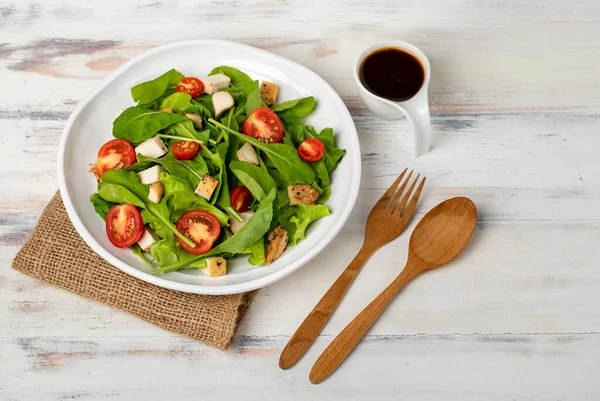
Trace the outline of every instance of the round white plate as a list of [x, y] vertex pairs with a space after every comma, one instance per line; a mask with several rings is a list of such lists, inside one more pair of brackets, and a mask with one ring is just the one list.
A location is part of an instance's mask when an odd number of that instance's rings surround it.
[[[68, 214], [78, 232], [90, 247], [112, 265], [140, 279], [169, 289], [202, 294], [229, 294], [243, 292], [263, 287], [284, 277], [304, 265], [325, 248], [341, 229], [350, 214], [358, 194], [361, 174], [360, 149], [356, 130], [349, 112], [340, 98], [324, 80], [308, 69], [284, 58], [259, 49], [231, 42], [214, 40], [194, 40], [174, 43], [157, 47], [138, 56], [126, 63], [109, 76], [92, 95], [79, 104], [68, 120], [60, 141], [58, 160], [58, 172], [60, 191]], [[306, 240], [289, 249], [273, 264], [262, 266], [251, 266], [244, 257], [228, 261], [228, 275], [211, 279], [192, 269], [156, 276], [150, 274], [151, 268], [145, 265], [129, 249], [119, 249], [111, 245], [105, 233], [104, 223], [94, 210], [88, 198], [97, 190], [97, 184], [92, 174], [88, 172], [90, 164], [94, 163], [100, 146], [112, 138], [112, 123], [124, 108], [134, 105], [129, 88], [139, 83], [156, 77], [173, 67], [187, 76], [205, 77], [213, 68], [222, 65], [236, 67], [258, 80], [266, 80], [277, 83], [280, 88], [278, 102], [305, 96], [315, 96], [318, 106], [305, 122], [319, 130], [326, 127], [333, 127], [338, 147], [346, 149], [347, 153], [332, 177], [332, 194], [328, 203], [333, 215], [318, 220], [309, 227]]]

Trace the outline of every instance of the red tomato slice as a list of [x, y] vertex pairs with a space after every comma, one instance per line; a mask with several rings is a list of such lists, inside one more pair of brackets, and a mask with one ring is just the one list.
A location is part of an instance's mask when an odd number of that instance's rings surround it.
[[179, 141], [174, 143], [171, 147], [171, 149], [176, 158], [181, 160], [185, 160], [192, 159], [198, 153], [199, 147], [199, 143], [192, 141]]
[[136, 157], [133, 146], [127, 141], [123, 139], [114, 139], [105, 143], [98, 152], [98, 159], [93, 169], [97, 177], [101, 177], [104, 172], [114, 169], [127, 167], [135, 163]]
[[144, 232], [144, 222], [138, 209], [134, 205], [128, 204], [123, 205], [115, 205], [110, 209], [106, 219], [106, 232], [109, 239], [114, 246], [121, 248], [128, 247], [136, 243], [140, 239]]
[[325, 150], [324, 144], [319, 139], [313, 138], [307, 138], [298, 148], [298, 152], [300, 157], [304, 160], [308, 162], [314, 162], [318, 161], [323, 157]]
[[207, 252], [218, 238], [220, 233], [220, 224], [217, 218], [212, 214], [206, 211], [200, 210], [192, 210], [182, 215], [176, 225], [177, 230], [181, 232], [186, 237], [195, 243], [196, 247], [191, 247], [183, 242], [178, 236], [176, 238], [179, 244], [187, 251], [194, 254], [202, 254]]
[[266, 143], [282, 143], [284, 136], [284, 128], [281, 121], [275, 112], [268, 108], [261, 107], [254, 110], [246, 119], [242, 127], [242, 132], [246, 135], [257, 139]]
[[198, 97], [201, 93], [203, 89], [203, 84], [198, 78], [192, 77], [184, 77], [179, 83], [176, 87], [176, 92], [184, 92], [189, 94], [193, 98]]
[[250, 191], [244, 186], [237, 186], [232, 188], [230, 192], [230, 198], [231, 204], [234, 210], [238, 212], [243, 212], [247, 211], [250, 205], [252, 200], [252, 196]]

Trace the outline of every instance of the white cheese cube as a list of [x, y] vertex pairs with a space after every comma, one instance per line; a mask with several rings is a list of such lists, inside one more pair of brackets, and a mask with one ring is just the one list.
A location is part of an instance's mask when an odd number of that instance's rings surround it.
[[237, 156], [238, 160], [250, 163], [255, 165], [259, 165], [258, 157], [254, 148], [251, 144], [245, 143], [237, 152]]
[[156, 241], [152, 234], [148, 231], [150, 230], [145, 229], [144, 233], [140, 239], [137, 243], [145, 252], [149, 252], [150, 250], [151, 245]]
[[206, 174], [205, 174], [200, 181], [195, 191], [196, 194], [201, 196], [207, 200], [211, 200], [210, 199], [218, 184], [219, 180], [216, 179]]
[[210, 277], [215, 277], [222, 276], [226, 274], [226, 260], [221, 257], [210, 257], [206, 259], [206, 263], [205, 268], [201, 269], [204, 274]]
[[157, 165], [137, 173], [138, 176], [141, 183], [145, 185], [149, 185], [160, 181], [159, 173], [166, 171], [161, 165]]
[[135, 149], [136, 157], [138, 153], [145, 156], [154, 158], [158, 158], [162, 156], [168, 152], [168, 148], [158, 136], [154, 136], [156, 137], [151, 138], [137, 146]]
[[212, 94], [222, 89], [229, 87], [231, 80], [227, 75], [221, 73], [215, 74], [199, 80], [203, 83], [203, 91], [208, 94]]
[[162, 183], [163, 182], [157, 181], [150, 185], [149, 190], [148, 200], [151, 202], [155, 203], [159, 203], [161, 200], [163, 195], [164, 187]]
[[225, 111], [231, 109], [234, 105], [234, 100], [231, 94], [227, 92], [217, 92], [212, 95], [212, 101], [215, 114], [215, 119], [219, 119]]
[[240, 222], [236, 219], [232, 217], [230, 217], [230, 229], [234, 234], [238, 232], [250, 219], [254, 214], [254, 212], [252, 211], [246, 211], [248, 212], [244, 212], [238, 213], [243, 220], [244, 221]]

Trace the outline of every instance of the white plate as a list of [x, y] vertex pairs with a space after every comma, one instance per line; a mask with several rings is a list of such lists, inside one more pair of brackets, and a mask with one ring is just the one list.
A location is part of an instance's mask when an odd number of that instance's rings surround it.
[[[229, 294], [243, 292], [263, 287], [280, 279], [304, 265], [325, 248], [341, 229], [355, 204], [360, 184], [361, 171], [359, 142], [353, 120], [341, 99], [323, 79], [303, 66], [265, 51], [232, 42], [212, 40], [195, 40], [174, 43], [154, 48], [127, 62], [107, 78], [94, 93], [79, 105], [69, 118], [60, 141], [58, 160], [58, 172], [60, 191], [68, 214], [78, 232], [90, 247], [112, 265], [140, 279], [169, 289], [202, 294]], [[245, 72], [255, 79], [272, 81], [280, 85], [278, 101], [313, 95], [319, 104], [306, 122], [315, 126], [317, 130], [327, 127], [333, 127], [338, 147], [346, 149], [347, 153], [332, 177], [332, 194], [328, 204], [332, 210], [332, 215], [319, 220], [310, 226], [306, 239], [287, 251], [274, 263], [264, 266], [252, 266], [242, 257], [228, 262], [228, 275], [210, 279], [198, 271], [187, 270], [156, 276], [149, 274], [151, 270], [130, 251], [112, 246], [106, 235], [103, 221], [94, 210], [88, 198], [97, 190], [96, 181], [88, 170], [101, 145], [112, 138], [112, 122], [120, 114], [121, 110], [134, 104], [130, 95], [130, 88], [139, 83], [156, 77], [173, 67], [187, 76], [204, 76], [214, 67], [220, 65], [233, 66]]]

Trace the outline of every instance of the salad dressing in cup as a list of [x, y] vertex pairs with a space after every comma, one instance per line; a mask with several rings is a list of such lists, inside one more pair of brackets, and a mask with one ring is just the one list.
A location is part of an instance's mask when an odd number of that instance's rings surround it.
[[430, 115], [428, 100], [428, 88], [430, 76], [430, 64], [424, 53], [414, 46], [402, 41], [392, 41], [372, 45], [361, 54], [355, 63], [354, 74], [361, 98], [369, 110], [375, 115], [386, 120], [396, 120], [406, 116], [412, 125], [414, 134], [414, 143], [413, 152], [415, 156], [429, 152], [431, 137]]

